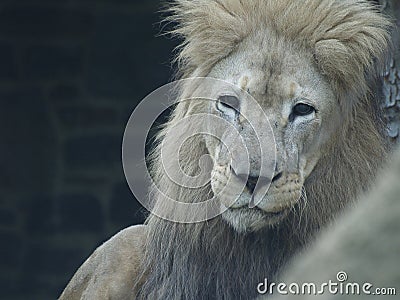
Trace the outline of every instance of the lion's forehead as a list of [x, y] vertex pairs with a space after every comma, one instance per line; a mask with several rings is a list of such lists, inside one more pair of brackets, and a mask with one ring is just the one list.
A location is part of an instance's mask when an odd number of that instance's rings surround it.
[[[291, 99], [305, 97], [309, 97], [308, 93], [308, 89], [303, 87], [305, 84], [300, 80], [294, 76], [290, 75], [286, 75], [281, 74], [273, 75], [266, 76], [265, 73], [261, 75], [257, 72], [245, 71], [245, 73], [239, 76], [238, 81], [240, 85], [243, 90], [255, 95], [262, 95], [266, 96], [266, 100], [270, 101], [273, 99]], [[240, 83], [243, 82], [243, 78], [246, 78], [245, 85]]]
[[[303, 49], [294, 48], [287, 45], [285, 47], [285, 42], [277, 43], [283, 48], [277, 50], [271, 45], [271, 41], [267, 39], [257, 43], [258, 35], [249, 38], [241, 43], [237, 50], [228, 57], [218, 63], [211, 73], [211, 75], [229, 82], [252, 95], [259, 101], [264, 100], [266, 105], [276, 102], [279, 103], [286, 99], [307, 98], [311, 98], [316, 95], [318, 91], [322, 89], [326, 90], [328, 86], [324, 81], [324, 77], [314, 65], [312, 58], [312, 54]], [[256, 47], [250, 47], [246, 44], [257, 45]]]

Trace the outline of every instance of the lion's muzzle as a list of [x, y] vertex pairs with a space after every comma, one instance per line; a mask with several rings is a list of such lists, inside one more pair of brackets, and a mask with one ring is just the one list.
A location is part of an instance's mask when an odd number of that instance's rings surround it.
[[231, 166], [220, 166], [214, 169], [212, 184], [214, 192], [217, 193], [223, 205], [231, 209], [239, 209], [243, 208], [252, 209], [259, 209], [267, 214], [276, 214], [291, 209], [297, 203], [301, 196], [302, 186], [302, 179], [296, 174], [288, 174], [284, 172], [278, 172], [271, 178], [260, 176], [255, 176], [252, 174], [237, 174]]

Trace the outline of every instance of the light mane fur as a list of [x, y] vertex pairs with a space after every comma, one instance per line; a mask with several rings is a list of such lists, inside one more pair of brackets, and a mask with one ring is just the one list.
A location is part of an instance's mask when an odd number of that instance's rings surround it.
[[[208, 221], [194, 224], [182, 224], [166, 221], [152, 215], [147, 220], [148, 235], [143, 269], [147, 279], [137, 298], [162, 299], [246, 299], [256, 296], [256, 283], [266, 278], [274, 278], [292, 255], [310, 240], [319, 229], [328, 223], [362, 191], [367, 189], [386, 157], [387, 149], [377, 96], [377, 76], [381, 73], [388, 45], [390, 23], [370, 2], [359, 0], [177, 0], [171, 4], [169, 20], [179, 22], [174, 33], [184, 38], [177, 59], [182, 78], [207, 75], [215, 64], [232, 53], [245, 38], [260, 28], [272, 29], [283, 42], [288, 41], [297, 45], [314, 56], [316, 66], [329, 81], [345, 116], [335, 136], [326, 146], [323, 154], [314, 170], [306, 180], [304, 188], [307, 195], [283, 222], [276, 226], [256, 232], [238, 233], [218, 217]], [[160, 187], [182, 202], [200, 202], [208, 199], [212, 193], [209, 185], [199, 190], [187, 189], [173, 185], [167, 180], [160, 162], [160, 145], [150, 156], [153, 176]], [[198, 159], [207, 152], [203, 137], [196, 136], [180, 150], [185, 170], [189, 175], [198, 172]], [[200, 111], [199, 104], [186, 101], [178, 104], [165, 127], [158, 135], [157, 140], [159, 145], [167, 131], [183, 118]], [[183, 86], [181, 91], [182, 99], [190, 96], [193, 87]], [[165, 157], [172, 156], [177, 149], [163, 149]], [[156, 191], [151, 191], [151, 196], [156, 202], [159, 197]], [[172, 172], [179, 166], [168, 166]]]

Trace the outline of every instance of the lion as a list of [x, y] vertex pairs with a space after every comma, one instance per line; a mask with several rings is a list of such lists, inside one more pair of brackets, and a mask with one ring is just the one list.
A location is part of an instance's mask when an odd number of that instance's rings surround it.
[[[363, 0], [174, 0], [169, 9], [171, 15], [168, 20], [179, 23], [174, 32], [183, 39], [177, 60], [181, 78], [210, 78], [228, 83], [220, 90], [201, 85], [195, 80], [181, 86], [178, 103], [165, 127], [158, 135], [158, 145], [151, 156], [153, 177], [159, 188], [183, 203], [200, 203], [215, 195], [224, 211], [212, 219], [194, 223], [173, 222], [151, 214], [143, 226], [126, 229], [97, 249], [76, 273], [59, 299], [249, 299], [257, 296], [257, 284], [265, 278], [275, 278], [290, 259], [314, 238], [320, 229], [331, 223], [339, 213], [354, 202], [358, 194], [367, 190], [386, 158], [388, 150], [378, 97], [379, 81], [389, 48], [391, 23], [373, 4]], [[175, 142], [162, 143], [172, 128], [184, 119], [202, 114], [208, 115], [203, 122], [192, 123], [186, 131], [200, 132], [210, 127], [210, 119], [214, 116], [229, 122], [241, 135], [248, 148], [248, 164], [244, 163], [240, 147], [227, 137], [227, 145], [217, 139], [201, 134], [193, 135], [188, 143], [180, 144], [181, 133], [175, 134]], [[181, 167], [188, 176], [194, 177], [202, 172], [199, 162], [205, 155], [211, 159], [210, 181], [197, 189], [174, 184], [165, 171], [178, 174]], [[263, 115], [268, 119], [276, 147], [272, 173], [266, 172], [262, 163], [265, 153], [257, 150], [257, 136], [253, 130], [264, 131]], [[164, 196], [155, 188], [150, 194], [157, 208], [162, 208]], [[235, 188], [222, 192], [228, 184], [245, 186], [239, 194]], [[253, 106], [244, 93], [255, 99], [259, 109]], [[267, 193], [260, 193], [257, 186], [268, 187]], [[181, 158], [178, 164], [172, 158], [177, 152]], [[199, 91], [207, 96], [197, 98]], [[168, 164], [161, 160], [161, 151]]]

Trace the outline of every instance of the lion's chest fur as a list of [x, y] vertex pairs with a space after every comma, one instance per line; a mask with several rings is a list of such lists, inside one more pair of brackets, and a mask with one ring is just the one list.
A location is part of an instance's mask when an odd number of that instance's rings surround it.
[[210, 222], [210, 226], [200, 233], [196, 232], [191, 237], [187, 235], [180, 235], [177, 230], [166, 232], [165, 241], [170, 240], [178, 241], [190, 247], [180, 248], [178, 243], [170, 248], [165, 245], [157, 245], [158, 249], [169, 249], [162, 257], [162, 261], [154, 262], [154, 268], [141, 292], [141, 296], [160, 299], [248, 299], [257, 296], [257, 285], [266, 279], [273, 280], [283, 263], [299, 249], [304, 240], [289, 230], [286, 224], [276, 228], [255, 233], [239, 234], [219, 219]]

